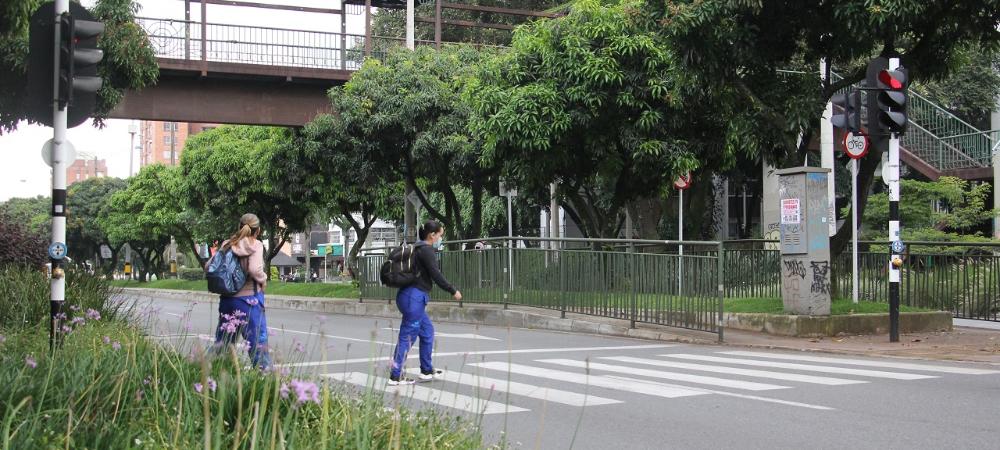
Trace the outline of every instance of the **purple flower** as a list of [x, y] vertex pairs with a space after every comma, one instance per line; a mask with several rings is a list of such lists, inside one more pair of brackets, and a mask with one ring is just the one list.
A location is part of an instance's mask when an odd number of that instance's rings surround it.
[[86, 321], [84, 318], [80, 317], [76, 317], [72, 319], [71, 324], [72, 325], [85, 325]]
[[81, 308], [79, 306], [75, 305], [71, 305], [70, 307], [71, 311], [79, 311]]
[[204, 386], [200, 383], [194, 383], [193, 388], [194, 386], [194, 390], [198, 393], [202, 393], [203, 387]]
[[298, 352], [300, 353], [305, 352], [305, 347], [303, 343], [299, 341], [296, 341], [294, 345], [294, 351]]
[[103, 343], [105, 344], [109, 344], [110, 342], [110, 337], [108, 336], [104, 336], [103, 339]]
[[99, 312], [93, 309], [88, 309], [86, 312], [86, 317], [91, 320], [100, 320], [101, 316]]
[[319, 404], [319, 388], [315, 383], [302, 380], [292, 380], [290, 383], [290, 387], [295, 390], [298, 405], [310, 401], [312, 401]]
[[321, 325], [326, 323], [327, 321], [327, 316], [323, 315], [319, 315], [318, 318], [318, 320]]
[[71, 327], [67, 325], [63, 325], [60, 330], [64, 333], [68, 334], [72, 332], [73, 330]]
[[290, 391], [289, 392], [289, 387], [287, 383], [282, 383], [282, 384], [279, 389], [279, 394], [280, 392], [281, 397], [287, 399]]
[[113, 349], [116, 350], [116, 351], [121, 349], [121, 344], [117, 341], [115, 341], [111, 344]]
[[209, 389], [213, 392], [215, 392], [217, 387], [217, 383], [216, 382], [213, 378], [209, 377], [208, 379], [208, 383]]
[[37, 363], [33, 356], [29, 355], [25, 358], [25, 363], [28, 367], [33, 369], [37, 367]]
[[59, 313], [57, 314], [56, 314], [55, 318], [59, 320], [66, 320], [68, 316], [64, 313]]
[[151, 379], [148, 375], [143, 381], [144, 386], [145, 385], [149, 385], [151, 383]]

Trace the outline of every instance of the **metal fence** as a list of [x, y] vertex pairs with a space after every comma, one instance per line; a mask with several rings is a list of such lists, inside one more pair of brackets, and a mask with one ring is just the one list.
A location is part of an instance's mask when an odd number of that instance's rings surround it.
[[[1000, 321], [1000, 243], [952, 243], [914, 242], [909, 244], [903, 259], [900, 300], [904, 305], [952, 312], [955, 317], [981, 320]], [[781, 298], [780, 257], [776, 241], [737, 241], [725, 243], [724, 261], [726, 298]], [[888, 302], [888, 243], [865, 241], [859, 243], [859, 301]], [[850, 298], [852, 278], [851, 252], [846, 251], [833, 260], [832, 268], [831, 289], [835, 298]]]
[[[533, 238], [516, 238], [513, 249], [506, 246], [507, 241], [494, 241], [491, 248], [463, 249], [469, 242], [451, 242], [452, 249], [440, 253], [440, 265], [445, 277], [462, 290], [463, 302], [529, 306], [561, 311], [563, 318], [567, 312], [629, 320], [633, 327], [640, 322], [717, 333], [722, 338], [721, 318], [723, 302], [721, 261], [718, 257], [721, 242], [684, 242], [564, 239], [556, 241]], [[362, 299], [392, 300], [397, 291], [380, 285], [378, 272], [386, 256], [378, 254], [359, 257], [359, 276]], [[441, 299], [447, 294], [434, 289], [432, 298]]]
[[[724, 299], [781, 298], [780, 254], [775, 241], [752, 240], [723, 242], [601, 241], [570, 240], [555, 242], [534, 238], [518, 238], [519, 245], [509, 251], [504, 241], [494, 241], [492, 247], [480, 250], [461, 249], [470, 242], [452, 242], [450, 250], [441, 253], [441, 267], [446, 277], [462, 289], [464, 302], [529, 306], [627, 320], [633, 323], [649, 323], [718, 333]], [[979, 244], [918, 242], [909, 244], [902, 269], [901, 304], [951, 312], [958, 318], [1000, 321], [1000, 244]], [[861, 242], [859, 256], [859, 296], [861, 301], [888, 302], [887, 243]], [[362, 299], [392, 300], [396, 290], [379, 285], [378, 273], [386, 256], [379, 254], [359, 258]], [[851, 298], [851, 255], [848, 251], [833, 260], [831, 286], [835, 298]], [[433, 297], [442, 301], [447, 294], [435, 289]]]

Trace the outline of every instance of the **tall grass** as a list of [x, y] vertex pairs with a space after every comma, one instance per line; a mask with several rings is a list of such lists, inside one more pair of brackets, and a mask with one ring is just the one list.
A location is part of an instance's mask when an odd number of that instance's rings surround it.
[[483, 447], [478, 424], [468, 420], [451, 418], [430, 410], [415, 413], [402, 409], [386, 408], [381, 394], [370, 389], [360, 393], [277, 370], [265, 372], [245, 368], [247, 359], [232, 348], [219, 355], [202, 347], [200, 342], [175, 342], [172, 346], [144, 335], [137, 323], [150, 320], [157, 310], [151, 306], [142, 314], [115, 299], [117, 291], [102, 280], [83, 274], [70, 274], [67, 288], [68, 298], [64, 324], [68, 327], [61, 346], [50, 353], [48, 342], [48, 280], [44, 274], [10, 268], [0, 270], [0, 405], [0, 450], [37, 448], [274, 449], [296, 448], [363, 449], [409, 448], [470, 449]]
[[[12, 329], [24, 327], [33, 327], [47, 320], [49, 316], [50, 280], [44, 272], [11, 265], [0, 267], [0, 329]], [[131, 312], [130, 306], [114, 301], [121, 291], [105, 281], [86, 273], [71, 270], [67, 272], [66, 295], [66, 309], [73, 308], [83, 311], [90, 309], [98, 311], [104, 318], [113, 320], [127, 317]]]
[[156, 448], [257, 449], [304, 448], [368, 449], [403, 448], [481, 448], [482, 437], [472, 423], [447, 419], [432, 412], [412, 413], [384, 408], [381, 395], [351, 395], [328, 384], [317, 384], [278, 373], [245, 369], [235, 350], [218, 357], [196, 349], [187, 356], [145, 339], [137, 329], [117, 322], [91, 321], [67, 335], [63, 347], [49, 355], [46, 338], [36, 330], [22, 330], [6, 336], [0, 347], [0, 400], [2, 404], [2, 450], [26, 448]]

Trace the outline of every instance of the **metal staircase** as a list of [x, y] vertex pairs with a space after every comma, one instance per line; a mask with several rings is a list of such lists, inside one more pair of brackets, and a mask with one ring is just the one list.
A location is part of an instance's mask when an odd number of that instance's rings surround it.
[[[901, 160], [913, 169], [934, 180], [942, 176], [955, 176], [966, 179], [985, 180], [992, 177], [992, 156], [1000, 142], [1000, 130], [983, 131], [964, 121], [918, 93], [911, 90], [908, 106], [909, 126], [901, 142]], [[843, 78], [840, 75], [833, 73], [832, 77], [835, 82]]]

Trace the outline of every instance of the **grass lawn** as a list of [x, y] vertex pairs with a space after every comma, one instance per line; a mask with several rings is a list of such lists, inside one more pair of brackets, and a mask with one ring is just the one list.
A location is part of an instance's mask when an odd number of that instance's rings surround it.
[[[273, 295], [303, 296], [310, 297], [355, 299], [359, 297], [358, 289], [349, 283], [298, 283], [270, 282], [265, 293]], [[168, 289], [200, 291], [207, 291], [207, 283], [203, 280], [196, 281], [173, 279], [165, 279], [141, 283], [136, 281], [118, 280], [112, 282], [113, 286], [135, 288]]]
[[[755, 298], [744, 299], [726, 299], [724, 308], [725, 312], [744, 313], [760, 313], [783, 314], [783, 304], [781, 299]], [[831, 315], [865, 314], [870, 313], [888, 313], [888, 303], [882, 303], [861, 301], [856, 304], [849, 299], [837, 299], [832, 302], [831, 309]], [[900, 305], [900, 312], [921, 312], [932, 311], [928, 309]]]

